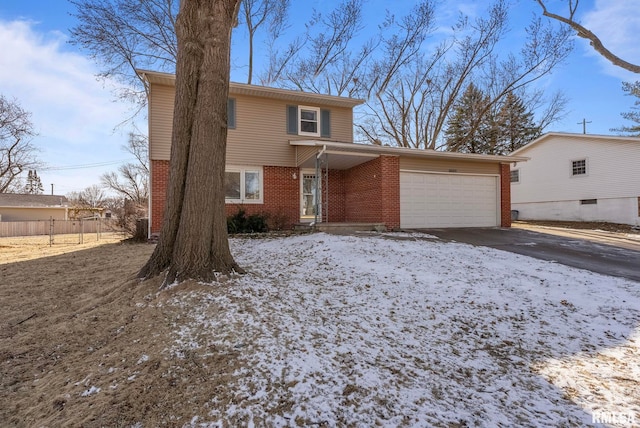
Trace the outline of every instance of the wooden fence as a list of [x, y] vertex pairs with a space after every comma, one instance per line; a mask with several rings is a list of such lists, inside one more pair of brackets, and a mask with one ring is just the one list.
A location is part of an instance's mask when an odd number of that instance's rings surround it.
[[56, 235], [77, 234], [82, 235], [86, 233], [93, 233], [98, 234], [104, 232], [112, 232], [117, 230], [115, 221], [110, 219], [60, 220], [50, 219], [52, 220], [30, 221], [4, 222], [0, 222], [0, 237], [38, 236], [41, 235], [52, 236]]

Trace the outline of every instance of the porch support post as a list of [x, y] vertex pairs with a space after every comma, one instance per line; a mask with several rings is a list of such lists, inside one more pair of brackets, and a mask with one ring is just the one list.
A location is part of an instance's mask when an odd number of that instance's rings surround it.
[[314, 194], [314, 224], [317, 224], [318, 220], [318, 216], [319, 200], [318, 192], [320, 181], [319, 182], [320, 161], [319, 156], [316, 156], [315, 163], [315, 174], [314, 181], [315, 181], [314, 185], [315, 189]]
[[322, 189], [325, 195], [325, 203], [324, 207], [326, 212], [325, 218], [327, 223], [329, 222], [329, 163], [328, 158], [329, 154], [325, 152], [325, 169], [326, 173], [325, 178], [325, 185], [323, 189]]

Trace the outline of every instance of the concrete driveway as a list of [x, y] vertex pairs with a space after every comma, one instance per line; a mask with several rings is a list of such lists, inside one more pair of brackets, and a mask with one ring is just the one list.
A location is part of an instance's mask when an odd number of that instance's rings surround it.
[[608, 275], [622, 277], [640, 282], [640, 239], [626, 238], [625, 235], [606, 232], [537, 227], [532, 226], [520, 227], [509, 228], [466, 228], [444, 229], [421, 229], [420, 232], [428, 233], [446, 241], [467, 243], [472, 245], [489, 247], [512, 252], [544, 260], [553, 261], [566, 265]]

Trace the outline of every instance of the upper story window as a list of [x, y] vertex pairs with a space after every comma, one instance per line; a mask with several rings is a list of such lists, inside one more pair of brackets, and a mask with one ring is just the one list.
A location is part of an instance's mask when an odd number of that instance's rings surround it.
[[307, 107], [299, 106], [298, 109], [299, 123], [299, 127], [298, 134], [303, 135], [320, 136], [319, 128], [320, 110], [319, 108]]
[[517, 169], [515, 170], [511, 170], [510, 173], [510, 182], [513, 183], [518, 183], [520, 182], [519, 175], [519, 170]]
[[316, 137], [323, 137], [327, 138], [331, 137], [331, 117], [330, 110], [322, 109], [318, 107], [288, 105], [286, 117], [287, 123], [287, 134]]
[[578, 160], [572, 161], [572, 176], [585, 175], [586, 175], [587, 171], [586, 159], [580, 159], [582, 160]]

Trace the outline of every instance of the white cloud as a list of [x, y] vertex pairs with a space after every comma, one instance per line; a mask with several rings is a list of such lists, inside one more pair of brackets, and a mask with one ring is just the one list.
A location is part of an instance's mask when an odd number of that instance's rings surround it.
[[[53, 166], [80, 165], [124, 159], [128, 157], [120, 148], [126, 141], [126, 130], [114, 132], [114, 127], [130, 116], [130, 106], [114, 101], [113, 85], [108, 82], [98, 81], [96, 77], [97, 69], [89, 59], [69, 49], [65, 35], [58, 32], [44, 34], [37, 32], [37, 24], [29, 21], [18, 20], [9, 22], [0, 20], [0, 93], [9, 98], [15, 98], [24, 109], [32, 113], [32, 121], [39, 135], [32, 142], [42, 150], [40, 159]], [[55, 175], [54, 171], [45, 171], [39, 175], [43, 178], [43, 183], [56, 182], [60, 193], [82, 189], [99, 181], [99, 177], [103, 172], [115, 169], [117, 165], [99, 169], [82, 169]]]
[[[582, 24], [597, 35], [608, 49], [623, 59], [636, 64], [640, 62], [640, 43], [638, 43], [638, 35], [640, 31], [640, 0], [613, 1], [609, 0], [596, 0], [594, 8], [583, 16]], [[625, 80], [637, 80], [638, 76], [613, 65], [602, 57], [601, 62], [606, 73]], [[599, 56], [591, 47], [585, 44], [590, 54]]]

